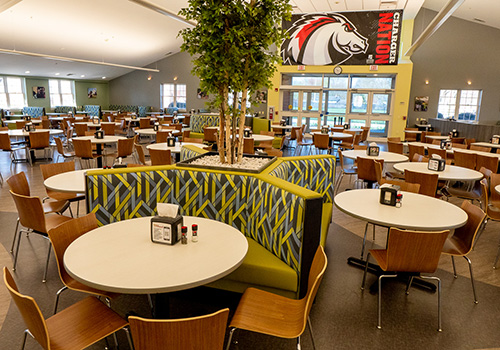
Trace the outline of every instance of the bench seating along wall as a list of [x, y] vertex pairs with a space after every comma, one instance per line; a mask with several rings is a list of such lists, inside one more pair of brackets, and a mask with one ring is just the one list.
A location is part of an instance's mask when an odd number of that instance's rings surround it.
[[[310, 264], [320, 240], [321, 222], [317, 217], [321, 214], [323, 203], [322, 195], [268, 174], [249, 175], [244, 173], [213, 171], [172, 166], [162, 166], [137, 169], [96, 170], [87, 172], [87, 209], [95, 213], [101, 225], [130, 218], [155, 215], [158, 202], [177, 203], [181, 208], [181, 214], [204, 217], [224, 222], [236, 228], [245, 234], [249, 243], [249, 252], [242, 265], [235, 271], [221, 280], [211, 283], [213, 287], [242, 292], [249, 286], [255, 286], [291, 297], [302, 297], [307, 290], [307, 281]], [[191, 146], [189, 151], [183, 151], [183, 157], [204, 151]]]
[[126, 105], [109, 105], [109, 110], [118, 110], [121, 112], [127, 112], [134, 113], [138, 114], [138, 106]]
[[45, 108], [43, 107], [23, 107], [22, 110], [22, 114], [31, 116], [33, 118], [41, 118], [44, 114], [45, 116]]
[[89, 112], [88, 116], [91, 117], [100, 117], [101, 115], [101, 106], [99, 105], [84, 105], [84, 110], [85, 112]]
[[190, 124], [191, 132], [194, 133], [202, 133], [203, 135], [204, 126], [219, 126], [219, 115], [211, 115], [195, 114], [191, 116], [190, 120]]
[[70, 110], [75, 116], [76, 112], [76, 107], [72, 106], [56, 106], [54, 109], [54, 113], [62, 113], [69, 114]]
[[152, 108], [148, 106], [138, 106], [138, 116], [141, 117], [146, 117], [148, 112], [151, 112], [152, 110]]

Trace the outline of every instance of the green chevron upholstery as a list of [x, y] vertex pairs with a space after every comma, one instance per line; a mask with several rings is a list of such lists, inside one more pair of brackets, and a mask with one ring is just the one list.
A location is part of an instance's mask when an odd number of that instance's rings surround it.
[[[322, 164], [320, 159], [329, 156], [315, 156], [313, 161], [289, 163], [282, 160], [271, 171], [274, 175], [265, 173], [252, 175], [244, 173], [185, 168], [176, 165], [106, 170], [89, 170], [86, 177], [88, 210], [95, 213], [100, 225], [131, 218], [155, 215], [157, 203], [166, 202], [178, 204], [183, 215], [204, 217], [224, 222], [240, 230], [249, 240], [251, 248], [241, 267], [221, 280], [214, 282], [211, 286], [243, 292], [245, 288], [252, 285], [288, 296], [303, 296], [307, 288], [307, 279], [309, 268], [321, 236], [321, 217], [323, 209], [323, 195], [305, 188], [316, 183], [319, 189], [327, 187], [310, 175], [307, 181], [299, 181], [296, 176], [288, 176], [297, 181], [297, 185], [275, 176], [285, 166], [289, 174], [293, 174], [295, 166], [303, 166], [310, 172], [325, 166], [324, 174], [331, 174], [326, 167], [335, 163], [327, 160]], [[183, 147], [183, 158], [198, 154], [203, 150], [193, 146]]]
[[118, 110], [123, 113], [126, 112], [134, 113], [138, 114], [138, 106], [128, 105], [109, 105], [109, 110]]
[[198, 147], [190, 145], [186, 145], [181, 148], [180, 159], [181, 161], [192, 158], [201, 154], [207, 153], [208, 151]]
[[91, 117], [96, 117], [94, 116], [100, 117], [101, 115], [101, 106], [99, 105], [84, 105], [84, 111], [89, 113], [88, 115]]
[[35, 118], [39, 118], [44, 115], [45, 115], [45, 108], [43, 107], [23, 107], [22, 110], [22, 114], [31, 116], [31, 117]]
[[138, 116], [141, 117], [146, 117], [148, 112], [152, 111], [151, 110], [151, 107], [147, 106], [138, 106]]
[[67, 114], [71, 111], [73, 114], [74, 116], [76, 113], [76, 107], [72, 106], [57, 106], [54, 108], [54, 112], [57, 113], [65, 113]]
[[219, 126], [219, 115], [214, 115], [195, 114], [191, 116], [190, 124], [191, 132], [196, 133], [203, 133], [203, 130], [204, 126]]

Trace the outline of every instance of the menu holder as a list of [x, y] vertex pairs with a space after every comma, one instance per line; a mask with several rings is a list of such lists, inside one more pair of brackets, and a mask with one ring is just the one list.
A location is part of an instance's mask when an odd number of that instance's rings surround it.
[[174, 147], [175, 145], [175, 138], [173, 137], [167, 137], [167, 146], [170, 147]]
[[94, 135], [96, 139], [103, 139], [104, 137], [104, 132], [103, 130], [99, 130], [95, 132]]
[[499, 144], [500, 142], [500, 136], [498, 135], [493, 135], [492, 140], [491, 138], [491, 143], [494, 144]]
[[244, 137], [248, 137], [247, 138], [251, 136], [250, 131], [251, 130], [245, 129], [244, 132]]
[[369, 156], [378, 157], [380, 153], [380, 147], [378, 146], [368, 146], [367, 149], [367, 155]]
[[344, 130], [345, 129], [349, 129], [349, 123], [348, 125], [347, 123], [343, 125]]
[[428, 169], [434, 171], [444, 171], [445, 169], [446, 163], [445, 159], [439, 158], [430, 158], [428, 162]]
[[323, 126], [321, 130], [321, 133], [326, 134], [328, 134], [329, 130], [329, 127], [327, 126]]
[[398, 195], [400, 188], [399, 186], [386, 184], [380, 187], [380, 198], [379, 200], [381, 204], [392, 206], [396, 206]]
[[93, 119], [92, 117], [92, 124], [97, 125], [101, 124], [100, 123], [100, 119], [98, 117], [94, 117]]
[[153, 243], [157, 243], [173, 245], [177, 243], [181, 238], [181, 229], [183, 225], [183, 218], [180, 214], [175, 217], [157, 216], [151, 218], [151, 240]]
[[452, 144], [450, 140], [444, 139], [446, 140], [441, 140], [440, 144], [440, 148], [443, 149], [450, 149], [452, 148]]

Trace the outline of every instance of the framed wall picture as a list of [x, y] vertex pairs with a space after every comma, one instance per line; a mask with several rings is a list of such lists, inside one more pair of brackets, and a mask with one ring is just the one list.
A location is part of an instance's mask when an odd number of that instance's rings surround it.
[[32, 87], [33, 98], [40, 99], [45, 98], [45, 87], [39, 87], [33, 86], [35, 87]]
[[197, 91], [197, 98], [200, 99], [208, 99], [209, 97], [207, 93], [201, 90], [201, 88], [198, 88]]
[[97, 98], [97, 88], [88, 88], [88, 98]]
[[418, 96], [416, 97], [415, 98], [415, 102], [414, 111], [425, 112], [426, 112], [428, 108], [429, 98], [428, 96]]

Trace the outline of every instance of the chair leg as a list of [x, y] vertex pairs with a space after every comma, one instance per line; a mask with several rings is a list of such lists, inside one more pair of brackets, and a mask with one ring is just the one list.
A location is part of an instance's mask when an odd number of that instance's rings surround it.
[[493, 269], [496, 269], [496, 265], [500, 257], [500, 243], [499, 241], [499, 245], [496, 258], [495, 259], [493, 266]]
[[482, 224], [475, 238], [472, 249], [475, 250], [475, 248], [480, 237], [484, 231], [487, 223], [488, 222], [488, 218], [485, 218], [485, 219]]
[[229, 350], [231, 345], [232, 339], [234, 332], [237, 328], [233, 327], [234, 328], [231, 328], [229, 335], [228, 344], [227, 342], [226, 350]]
[[441, 311], [441, 281], [438, 277], [430, 276], [420, 276], [421, 278], [426, 279], [430, 279], [437, 280], [438, 282], [438, 332], [441, 332], [442, 330]]
[[25, 347], [25, 345], [28, 333], [29, 333], [29, 331], [27, 328], [24, 332], [24, 336], [22, 345], [22, 349], [26, 348]]
[[67, 286], [63, 286], [62, 288], [58, 290], [56, 294], [56, 298], [55, 303], [54, 310], [53, 314], [56, 314], [57, 312], [58, 303], [60, 295], [63, 291], [67, 290], [68, 288]]
[[369, 223], [367, 222], [365, 226], [365, 230], [363, 240], [361, 254], [361, 259], [363, 259], [365, 247], [367, 234], [367, 231]]
[[473, 292], [474, 299], [474, 303], [477, 304], [478, 302], [475, 287], [473, 275], [472, 266], [470, 259], [466, 256], [464, 256], [465, 259], [468, 263], [470, 275]]
[[13, 271], [15, 271], [17, 266], [17, 262], [19, 251], [20, 243], [22, 235], [22, 229], [18, 234], [17, 244], [16, 251], [14, 257]]
[[367, 256], [364, 272], [362, 281], [361, 290], [364, 290], [366, 277], [368, 265], [369, 263], [370, 253], [368, 253]]
[[50, 257], [50, 256], [52, 245], [49, 239], [49, 244], [47, 256], [46, 261], [45, 267], [44, 274], [42, 281], [44, 283], [46, 282], [47, 278], [48, 268]]
[[457, 278], [458, 278], [456, 271], [455, 263], [454, 258], [454, 256], [451, 256], [452, 264], [453, 268], [453, 272], [455, 280]]
[[313, 348], [313, 350], [317, 349], [316, 348], [315, 345], [314, 336], [311, 323], [310, 317], [308, 315], [307, 325], [308, 323], [309, 331], [311, 336], [311, 340]]
[[18, 233], [19, 223], [19, 218], [17, 218], [16, 226], [13, 239], [11, 247], [10, 252], [13, 253], [14, 247]]
[[391, 277], [393, 278], [398, 276], [396, 275], [380, 275], [378, 281], [378, 319], [377, 328], [379, 329], [383, 328], [381, 326], [381, 305], [382, 299], [381, 301], [382, 282], [382, 278], [387, 277]]
[[125, 331], [129, 345], [129, 348], [132, 350], [134, 350], [133, 342], [131, 336], [130, 332], [129, 327], [124, 327], [123, 330]]
[[411, 276], [407, 284], [405, 292], [406, 295], [409, 295], [409, 290], [413, 281], [414, 277], [415, 276]]

